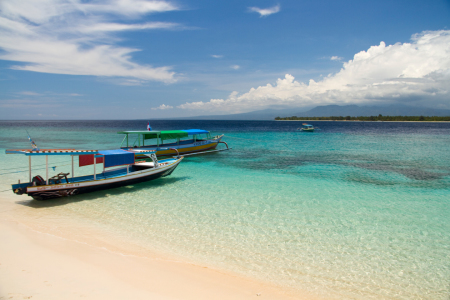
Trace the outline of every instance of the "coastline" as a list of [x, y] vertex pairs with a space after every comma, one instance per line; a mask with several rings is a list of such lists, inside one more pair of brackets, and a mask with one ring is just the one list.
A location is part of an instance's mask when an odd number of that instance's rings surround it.
[[381, 123], [450, 123], [450, 121], [372, 121], [352, 120], [273, 120], [276, 121], [285, 121], [292, 122], [290, 121], [299, 122], [362, 122]]
[[98, 236], [97, 230], [89, 236], [89, 242], [74, 239], [69, 235], [62, 236], [34, 228], [33, 220], [28, 220], [19, 212], [25, 208], [17, 204], [21, 199], [13, 199], [13, 195], [0, 195], [0, 233], [2, 241], [0, 248], [0, 299], [68, 299], [82, 298], [91, 299], [154, 299], [159, 300], [188, 299], [248, 299], [263, 296], [267, 299], [314, 299], [313, 295], [302, 294], [248, 278], [177, 259], [172, 259], [149, 252], [143, 253], [142, 249], [135, 254], [112, 251], [109, 246], [117, 242], [105, 236]]

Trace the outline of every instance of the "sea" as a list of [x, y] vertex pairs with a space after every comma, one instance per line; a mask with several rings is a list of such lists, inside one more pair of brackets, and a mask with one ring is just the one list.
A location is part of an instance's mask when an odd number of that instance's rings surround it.
[[[150, 120], [153, 130], [204, 129], [215, 135], [225, 134], [223, 139], [232, 150], [197, 156], [186, 157], [172, 175], [145, 183], [59, 199], [40, 201], [19, 197], [12, 205], [18, 208], [17, 218], [26, 218], [43, 231], [74, 233], [65, 237], [81, 240], [101, 240], [103, 234], [117, 240], [116, 249], [113, 243], [102, 245], [112, 251], [127, 251], [132, 248], [144, 256], [146, 252], [159, 253], [185, 261], [269, 283], [285, 289], [303, 291], [328, 299], [450, 299], [450, 123], [402, 122], [308, 122], [320, 129], [312, 133], [297, 131], [303, 122], [289, 121], [230, 121]], [[0, 195], [12, 195], [9, 184], [28, 180], [28, 159], [21, 155], [6, 155], [4, 150], [14, 148], [29, 149], [28, 133], [40, 148], [117, 149], [124, 137], [116, 132], [126, 130], [146, 130], [147, 120], [108, 120], [104, 121], [0, 121]], [[49, 175], [71, 171], [70, 157], [49, 156]], [[45, 176], [45, 158], [39, 157], [32, 160], [33, 175]], [[93, 166], [79, 167], [76, 163], [75, 175], [92, 174]]]

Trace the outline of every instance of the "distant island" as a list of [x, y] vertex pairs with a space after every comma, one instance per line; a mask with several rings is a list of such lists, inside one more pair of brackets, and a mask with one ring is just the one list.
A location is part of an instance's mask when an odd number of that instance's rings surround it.
[[384, 116], [380, 114], [377, 116], [358, 116], [354, 117], [350, 116], [341, 116], [319, 117], [299, 117], [295, 116], [289, 117], [276, 117], [275, 120], [294, 120], [317, 121], [327, 120], [336, 121], [450, 121], [450, 116]]

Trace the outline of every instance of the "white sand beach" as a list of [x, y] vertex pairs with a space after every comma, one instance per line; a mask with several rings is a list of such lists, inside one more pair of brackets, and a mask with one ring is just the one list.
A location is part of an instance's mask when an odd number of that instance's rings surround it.
[[100, 245], [95, 236], [91, 237], [92, 243], [75, 241], [69, 236], [63, 237], [35, 230], [32, 223], [22, 217], [21, 210], [27, 209], [16, 203], [26, 197], [3, 193], [0, 198], [0, 299], [143, 299], [312, 299], [306, 294], [301, 295], [288, 290], [210, 268], [181, 261], [164, 259], [151, 254], [146, 257], [120, 254]]

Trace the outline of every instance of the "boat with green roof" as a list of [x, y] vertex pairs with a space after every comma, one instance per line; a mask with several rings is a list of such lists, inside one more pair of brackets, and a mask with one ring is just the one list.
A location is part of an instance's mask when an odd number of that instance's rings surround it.
[[[220, 135], [212, 137], [210, 132], [202, 129], [189, 129], [185, 130], [151, 131], [119, 131], [118, 134], [124, 134], [125, 136], [120, 147], [125, 150], [129, 149], [133, 149], [137, 152], [136, 157], [140, 157], [139, 150], [155, 150], [157, 156], [172, 156], [178, 153], [183, 156], [195, 154], [206, 153], [221, 151], [230, 149], [226, 142], [221, 141], [224, 135]], [[215, 150], [220, 142], [226, 145], [226, 149]]]

